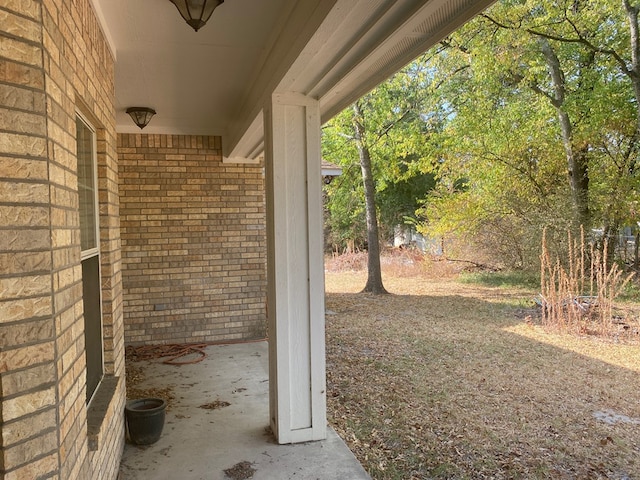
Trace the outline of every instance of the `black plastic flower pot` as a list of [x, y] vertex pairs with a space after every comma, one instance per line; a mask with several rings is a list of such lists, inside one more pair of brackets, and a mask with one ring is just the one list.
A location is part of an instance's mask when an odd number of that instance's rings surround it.
[[132, 443], [139, 445], [149, 445], [158, 441], [163, 429], [165, 418], [165, 412], [167, 404], [165, 400], [157, 398], [146, 398], [144, 399], [132, 400], [127, 403], [125, 407], [125, 415], [129, 437]]

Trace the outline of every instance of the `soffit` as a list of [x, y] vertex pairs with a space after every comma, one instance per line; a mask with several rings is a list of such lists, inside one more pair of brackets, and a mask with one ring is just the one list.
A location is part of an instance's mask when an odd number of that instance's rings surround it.
[[140, 132], [124, 111], [129, 106], [142, 106], [154, 108], [158, 112], [144, 132], [186, 134], [223, 134], [251, 84], [269, 59], [267, 54], [277, 39], [295, 5], [296, 0], [228, 0], [216, 9], [208, 23], [196, 33], [189, 27], [169, 0], [92, 0], [116, 57], [115, 78], [117, 131], [122, 132]]
[[[319, 100], [322, 122], [326, 121], [390, 76], [490, 5], [495, 0], [337, 0], [283, 77], [279, 81], [274, 90], [278, 92], [290, 92], [301, 93]], [[255, 97], [254, 110], [244, 112], [244, 128], [233, 128], [229, 140], [230, 156], [242, 157], [259, 155], [262, 150], [263, 125], [257, 109], [269, 99]], [[242, 135], [235, 139], [233, 133]]]

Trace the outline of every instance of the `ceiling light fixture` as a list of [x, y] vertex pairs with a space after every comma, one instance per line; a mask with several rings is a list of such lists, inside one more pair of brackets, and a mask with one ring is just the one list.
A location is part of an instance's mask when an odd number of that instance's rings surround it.
[[206, 24], [215, 9], [222, 4], [224, 0], [170, 0], [177, 8], [184, 20], [197, 32], [200, 28]]
[[131, 107], [126, 109], [126, 113], [129, 114], [137, 126], [141, 129], [147, 126], [151, 119], [156, 113], [153, 109], [145, 107]]

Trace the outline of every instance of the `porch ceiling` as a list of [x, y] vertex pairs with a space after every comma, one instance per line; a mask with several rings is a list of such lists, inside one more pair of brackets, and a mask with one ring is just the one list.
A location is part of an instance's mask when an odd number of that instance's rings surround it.
[[319, 99], [324, 120], [328, 119], [490, 4], [493, 0], [227, 0], [214, 13], [206, 26], [196, 33], [187, 25], [169, 0], [92, 0], [116, 57], [116, 119], [118, 132], [140, 132], [124, 111], [129, 106], [150, 106], [158, 112], [144, 132], [155, 133], [222, 135], [225, 155], [254, 159], [262, 150], [263, 126], [261, 116], [262, 106], [273, 91], [299, 92]]

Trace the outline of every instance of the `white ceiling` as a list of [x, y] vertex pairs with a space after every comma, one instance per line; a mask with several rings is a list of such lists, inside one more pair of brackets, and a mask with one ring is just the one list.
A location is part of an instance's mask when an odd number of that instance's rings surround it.
[[264, 103], [274, 91], [292, 91], [319, 98], [324, 121], [336, 113], [424, 51], [487, 6], [494, 0], [227, 0], [215, 10], [209, 22], [196, 33], [189, 27], [169, 0], [91, 0], [116, 57], [116, 119], [118, 133], [141, 132], [124, 112], [130, 106], [152, 107], [158, 112], [143, 133], [222, 135], [226, 155], [255, 157], [261, 150], [263, 128], [261, 113]]
[[168, 0], [95, 0], [94, 4], [101, 12], [116, 54], [116, 102], [118, 131], [140, 132], [123, 111], [129, 106], [142, 106], [154, 108], [158, 112], [144, 133], [223, 134], [249, 80], [256, 76], [265, 47], [271, 43], [282, 12], [286, 12], [292, 0], [228, 0], [215, 10], [209, 22], [197, 32], [187, 25], [174, 5]]

